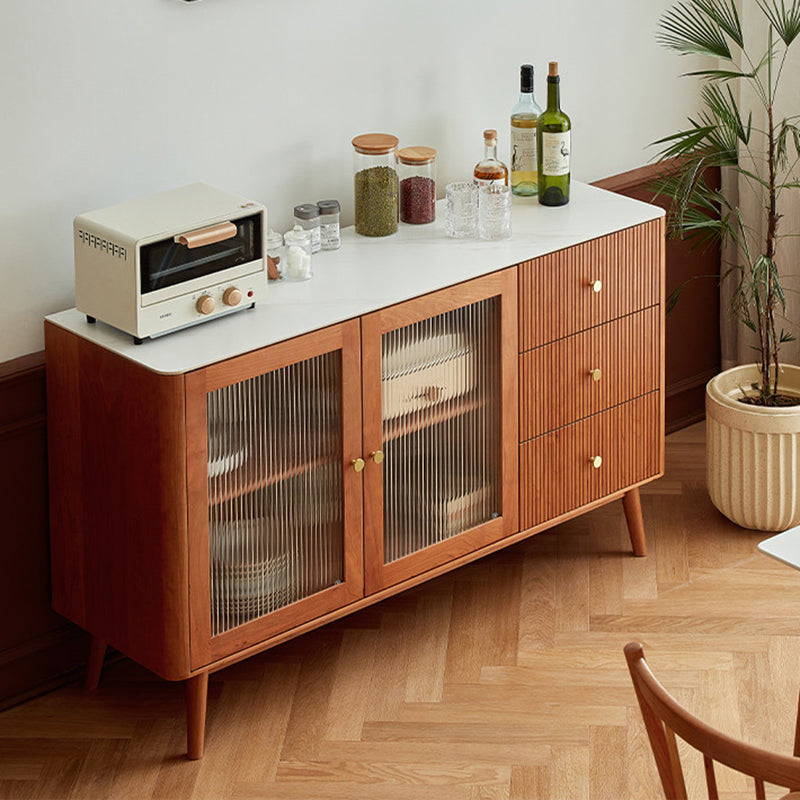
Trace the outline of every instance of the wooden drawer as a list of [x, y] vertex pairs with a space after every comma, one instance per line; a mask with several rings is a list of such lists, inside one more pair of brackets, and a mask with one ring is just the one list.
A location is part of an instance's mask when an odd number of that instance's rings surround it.
[[660, 341], [660, 306], [653, 307], [527, 352], [520, 356], [520, 439], [524, 441], [573, 422], [657, 389], [659, 385]]
[[[524, 351], [659, 303], [663, 241], [663, 221], [659, 219], [526, 262], [519, 266], [520, 350]], [[592, 285], [599, 280], [601, 286]]]
[[[614, 408], [526, 442], [520, 446], [520, 524], [522, 531], [656, 475], [660, 472], [663, 439], [660, 416], [660, 393], [656, 391]], [[596, 456], [602, 457], [602, 464], [596, 468], [591, 461]]]

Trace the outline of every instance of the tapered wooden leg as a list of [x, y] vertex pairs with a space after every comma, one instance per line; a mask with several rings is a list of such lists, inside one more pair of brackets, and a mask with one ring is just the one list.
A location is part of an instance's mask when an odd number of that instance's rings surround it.
[[91, 639], [84, 684], [86, 689], [90, 691], [94, 690], [98, 687], [101, 675], [107, 645], [105, 641], [96, 637], [92, 636]]
[[199, 759], [203, 756], [208, 682], [208, 672], [203, 672], [184, 681], [186, 704], [187, 745], [187, 758], [194, 760]]
[[624, 494], [622, 501], [630, 538], [634, 555], [644, 557], [647, 553], [645, 534], [639, 492], [638, 488], [634, 488]]
[[[800, 699], [798, 705], [798, 711], [796, 721], [795, 736], [793, 754], [796, 756], [800, 756]], [[793, 791], [797, 790], [793, 788]]]

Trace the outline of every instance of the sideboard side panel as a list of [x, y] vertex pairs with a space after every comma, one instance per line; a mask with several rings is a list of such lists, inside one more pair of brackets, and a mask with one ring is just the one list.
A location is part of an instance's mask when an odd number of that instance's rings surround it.
[[51, 498], [51, 541], [54, 609], [146, 667], [169, 680], [187, 676], [188, 670], [185, 439], [184, 435], [184, 376], [160, 376], [48, 323], [46, 328]]

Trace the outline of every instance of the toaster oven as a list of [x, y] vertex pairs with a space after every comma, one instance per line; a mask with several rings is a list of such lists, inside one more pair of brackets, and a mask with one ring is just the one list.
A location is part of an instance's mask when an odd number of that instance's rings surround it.
[[197, 183], [80, 215], [74, 221], [76, 307], [91, 322], [100, 320], [133, 336], [137, 345], [147, 338], [154, 337], [246, 308], [265, 298], [268, 286], [265, 251], [266, 209], [260, 204], [201, 183]]

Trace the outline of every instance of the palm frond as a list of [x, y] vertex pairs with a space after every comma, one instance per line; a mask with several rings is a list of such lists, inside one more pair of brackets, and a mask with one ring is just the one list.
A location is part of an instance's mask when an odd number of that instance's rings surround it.
[[738, 149], [737, 141], [748, 145], [752, 128], [752, 113], [751, 111], [746, 125], [743, 123], [737, 102], [730, 87], [726, 86], [726, 93], [716, 84], [702, 86], [701, 97], [708, 109], [710, 115], [705, 115], [701, 119], [709, 126], [713, 126], [722, 132], [722, 139], [728, 145], [723, 149]]
[[696, 0], [698, 6], [740, 47], [744, 47], [743, 33], [735, 2], [725, 2], [725, 0]]
[[784, 44], [788, 47], [800, 33], [800, 0], [791, 0], [791, 5], [787, 8], [785, 0], [780, 0], [780, 7], [777, 0], [755, 0]]
[[683, 77], [699, 77], [707, 80], [724, 82], [736, 79], [743, 78], [749, 79], [755, 77], [756, 70], [745, 72], [734, 70], [708, 69], [683, 73]]
[[658, 160], [664, 160], [689, 155], [695, 152], [700, 144], [715, 130], [713, 125], [700, 126], [690, 119], [692, 127], [653, 142], [653, 146], [668, 143], [670, 145], [658, 153]]
[[[659, 43], [682, 54], [693, 54], [706, 55], [731, 60], [732, 56], [726, 33], [741, 46], [741, 31], [733, 3], [726, 0], [689, 0], [679, 3], [663, 15], [659, 21], [659, 32], [656, 37]], [[728, 29], [732, 29], [735, 35], [729, 34]]]

